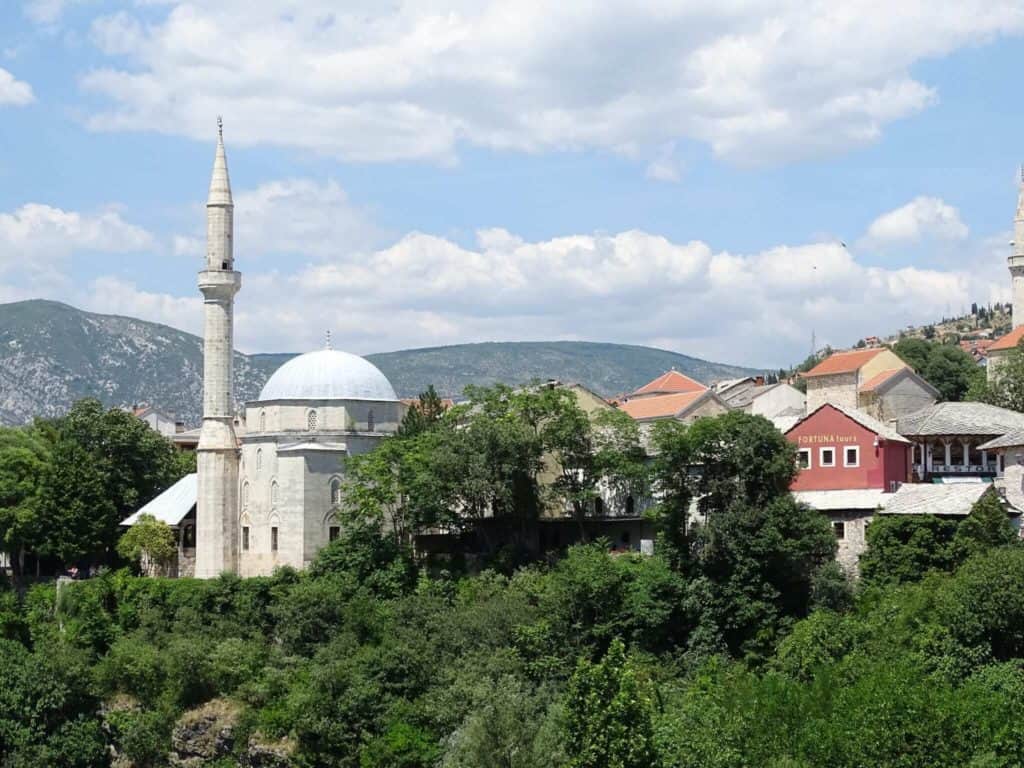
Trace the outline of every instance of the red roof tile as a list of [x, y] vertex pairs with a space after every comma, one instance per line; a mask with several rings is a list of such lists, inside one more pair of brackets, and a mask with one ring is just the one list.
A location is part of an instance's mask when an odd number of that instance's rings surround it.
[[675, 370], [667, 372], [635, 391], [631, 396], [691, 392], [701, 392], [706, 391], [707, 387], [693, 379]]
[[801, 375], [805, 377], [854, 372], [882, 352], [884, 348], [873, 348], [834, 353], [807, 372]]
[[628, 400], [620, 404], [619, 408], [636, 420], [660, 418], [672, 418], [694, 404], [706, 394], [707, 390], [659, 395]]
[[1024, 335], [1024, 325], [1015, 328], [1009, 333], [1001, 337], [989, 346], [987, 351], [996, 351], [1016, 348]]
[[870, 391], [876, 388], [883, 383], [888, 380], [893, 376], [907, 369], [902, 368], [898, 369], [893, 369], [881, 372], [860, 386], [861, 391]]

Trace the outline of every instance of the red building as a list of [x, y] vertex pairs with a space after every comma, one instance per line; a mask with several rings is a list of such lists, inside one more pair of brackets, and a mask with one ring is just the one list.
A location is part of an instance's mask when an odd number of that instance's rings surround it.
[[786, 433], [787, 438], [798, 446], [800, 471], [792, 486], [793, 491], [877, 489], [887, 492], [894, 492], [899, 484], [910, 480], [911, 460], [911, 443], [881, 422], [861, 412], [826, 403], [799, 422]]
[[884, 507], [901, 484], [910, 480], [912, 444], [894, 430], [868, 414], [826, 402], [787, 431], [786, 436], [799, 450], [800, 471], [791, 487], [797, 500], [818, 510], [829, 518], [838, 542], [837, 559], [844, 568], [855, 572], [860, 556], [866, 548], [866, 529], [874, 514]]

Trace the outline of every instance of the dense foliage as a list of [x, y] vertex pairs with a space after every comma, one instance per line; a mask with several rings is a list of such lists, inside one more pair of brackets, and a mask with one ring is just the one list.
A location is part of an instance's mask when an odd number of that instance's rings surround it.
[[919, 338], [903, 338], [891, 347], [895, 353], [908, 364], [923, 378], [939, 390], [942, 399], [948, 401], [960, 401], [964, 399], [972, 385], [984, 378], [984, 372], [969, 354], [957, 346]]
[[1000, 361], [996, 376], [991, 380], [980, 378], [975, 381], [968, 394], [968, 399], [984, 402], [1024, 413], [1024, 348], [1018, 344], [1018, 347], [1009, 351], [1004, 360]]
[[193, 456], [176, 451], [171, 443], [129, 412], [116, 408], [105, 410], [98, 401], [88, 399], [77, 402], [65, 416], [50, 420], [40, 420], [26, 428], [0, 428], [0, 549], [10, 556], [16, 577], [21, 575], [27, 556], [51, 567], [78, 563], [107, 563], [112, 559], [119, 534], [119, 522], [195, 467]]

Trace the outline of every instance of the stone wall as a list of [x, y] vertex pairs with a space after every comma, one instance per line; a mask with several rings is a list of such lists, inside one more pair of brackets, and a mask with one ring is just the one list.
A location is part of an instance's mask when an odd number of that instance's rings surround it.
[[807, 413], [811, 413], [826, 402], [855, 410], [858, 406], [858, 372], [845, 373], [810, 377], [805, 379], [807, 383]]
[[838, 547], [836, 559], [845, 572], [857, 576], [860, 556], [866, 551], [866, 530], [874, 515], [874, 511], [856, 510], [847, 511], [829, 511], [827, 515], [834, 528], [836, 522], [844, 524], [844, 537], [837, 540]]

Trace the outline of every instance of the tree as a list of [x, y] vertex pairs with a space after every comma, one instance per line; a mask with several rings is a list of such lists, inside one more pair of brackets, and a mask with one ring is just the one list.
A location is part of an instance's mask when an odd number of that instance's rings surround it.
[[931, 515], [882, 515], [876, 517], [867, 528], [867, 548], [859, 562], [861, 575], [865, 582], [881, 584], [897, 584], [919, 580], [930, 570], [951, 571], [959, 560], [957, 547], [954, 541], [957, 531], [956, 521], [942, 519]]
[[[1024, 348], [1019, 345], [1005, 354], [1005, 359], [999, 361], [993, 380], [987, 380], [982, 375], [974, 382], [967, 395], [967, 399], [987, 403], [1024, 413]], [[988, 365], [997, 364], [991, 358]]]
[[938, 389], [943, 400], [952, 401], [959, 401], [964, 399], [973, 383], [983, 378], [984, 374], [970, 355], [958, 347], [918, 338], [909, 338], [898, 341], [892, 350], [923, 378]]
[[169, 441], [131, 414], [115, 407], [106, 411], [97, 400], [85, 399], [75, 403], [66, 415], [40, 426], [53, 434], [51, 460], [43, 475], [40, 497], [40, 520], [47, 537], [42, 549], [67, 564], [86, 556], [103, 560], [115, 547], [120, 521], [182, 477], [195, 459], [181, 455]]
[[44, 532], [39, 520], [39, 510], [43, 476], [49, 466], [51, 447], [43, 431], [30, 428], [0, 428], [0, 551], [8, 552], [15, 579], [21, 580], [26, 552], [38, 550], [44, 538]]
[[1010, 523], [1005, 509], [995, 489], [989, 489], [974, 505], [969, 515], [958, 524], [955, 541], [961, 549], [960, 557], [966, 557], [995, 547], [1019, 545], [1020, 541], [1016, 531]]
[[155, 518], [151, 515], [146, 514], [140, 516], [134, 524], [118, 540], [116, 549], [119, 555], [125, 559], [138, 564], [144, 573], [154, 572], [158, 574], [173, 558], [176, 552], [174, 532], [166, 523]]
[[567, 695], [567, 751], [571, 756], [567, 768], [650, 768], [659, 764], [655, 748], [650, 697], [633, 664], [627, 659], [622, 641], [615, 639], [600, 662], [592, 663], [582, 658], [570, 682]]
[[407, 410], [403, 417], [398, 429], [398, 435], [405, 437], [413, 436], [434, 427], [446, 411], [446, 406], [436, 391], [432, 383], [428, 389], [419, 394], [417, 403], [412, 404]]

